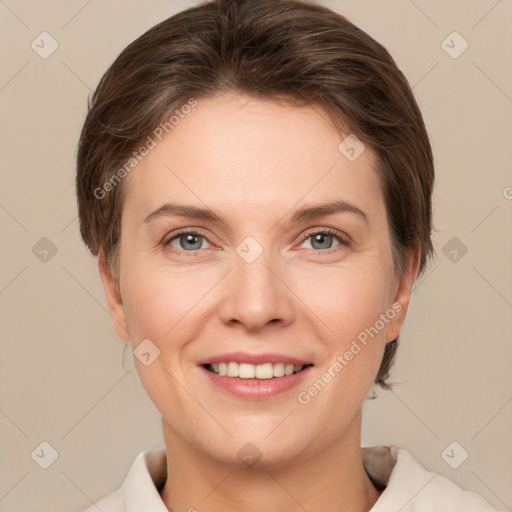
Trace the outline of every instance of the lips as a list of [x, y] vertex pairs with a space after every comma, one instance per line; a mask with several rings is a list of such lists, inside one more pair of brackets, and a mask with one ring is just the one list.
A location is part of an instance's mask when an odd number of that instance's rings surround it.
[[223, 391], [241, 398], [256, 400], [269, 398], [294, 388], [304, 379], [313, 365], [311, 362], [294, 357], [275, 353], [253, 354], [237, 352], [215, 356], [198, 362], [204, 374], [213, 385]]

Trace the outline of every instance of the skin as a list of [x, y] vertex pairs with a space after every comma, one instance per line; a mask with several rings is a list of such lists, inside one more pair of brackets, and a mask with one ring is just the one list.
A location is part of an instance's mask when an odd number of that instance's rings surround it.
[[[160, 495], [169, 510], [252, 511], [270, 510], [291, 511], [368, 511], [380, 496], [363, 469], [360, 446], [361, 408], [380, 365], [386, 342], [396, 338], [403, 324], [419, 262], [419, 248], [409, 251], [404, 276], [394, 274], [385, 204], [375, 169], [375, 154], [368, 148], [352, 163], [337, 148], [346, 135], [338, 133], [321, 107], [292, 107], [232, 94], [209, 99], [198, 98], [198, 104], [141, 162], [127, 178], [121, 228], [120, 293], [108, 271], [103, 253], [99, 256], [99, 268], [116, 334], [134, 347], [148, 338], [160, 349], [160, 356], [146, 367], [135, 357], [136, 369], [149, 396], [161, 413], [169, 476]], [[239, 350], [253, 353], [278, 352], [310, 361], [315, 365], [306, 381], [297, 388], [268, 399], [255, 401], [233, 397], [213, 386], [197, 364], [201, 359]], [[298, 402], [297, 393], [308, 389], [349, 348], [352, 341], [397, 302], [402, 308], [307, 406]], [[146, 216], [169, 201], [208, 207], [224, 217], [224, 223], [174, 216], [160, 217], [144, 223]], [[364, 212], [368, 218], [347, 211], [290, 224], [291, 213], [297, 208], [335, 201], [344, 199]], [[261, 255], [249, 265], [235, 249], [249, 235], [264, 249]], [[248, 468], [236, 453], [250, 441], [262, 455], [257, 465]], [[164, 243], [184, 226], [204, 237], [191, 242], [179, 237], [165, 248]], [[327, 227], [339, 231], [350, 243], [341, 243], [335, 236], [317, 244], [311, 234], [322, 233]]]

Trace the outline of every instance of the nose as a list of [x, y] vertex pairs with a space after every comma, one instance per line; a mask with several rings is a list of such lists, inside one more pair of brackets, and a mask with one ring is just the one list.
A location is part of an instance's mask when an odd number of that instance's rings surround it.
[[233, 326], [237, 325], [253, 332], [260, 330], [268, 324], [272, 324], [283, 327], [292, 323], [297, 309], [294, 300], [294, 295], [291, 289], [289, 273], [279, 262], [266, 256], [266, 252], [264, 251], [255, 261], [248, 263], [236, 254], [233, 269], [226, 278], [225, 288], [222, 300], [218, 310], [221, 320], [227, 325]]

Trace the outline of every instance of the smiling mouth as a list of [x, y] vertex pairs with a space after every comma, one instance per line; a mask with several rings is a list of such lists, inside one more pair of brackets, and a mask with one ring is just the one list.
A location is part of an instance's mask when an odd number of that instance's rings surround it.
[[256, 365], [245, 363], [240, 363], [231, 361], [218, 363], [204, 364], [203, 367], [212, 373], [227, 377], [246, 379], [259, 379], [263, 380], [275, 378], [279, 378], [298, 373], [310, 366], [314, 366], [310, 364], [296, 366], [292, 364], [279, 363], [267, 363]]

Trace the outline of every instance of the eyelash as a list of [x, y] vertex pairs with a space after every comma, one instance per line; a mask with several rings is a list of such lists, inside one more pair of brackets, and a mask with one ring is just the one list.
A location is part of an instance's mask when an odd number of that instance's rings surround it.
[[[338, 240], [339, 244], [338, 246], [324, 250], [314, 249], [308, 249], [316, 254], [330, 254], [340, 249], [341, 248], [350, 246], [350, 241], [348, 236], [332, 228], [325, 228], [323, 229], [318, 229], [308, 232], [301, 240], [300, 244], [304, 243], [309, 238], [317, 234], [326, 234], [334, 236]], [[192, 229], [182, 229], [175, 233], [174, 233], [172, 237], [166, 239], [162, 244], [165, 249], [171, 242], [185, 234], [192, 234], [203, 238], [209, 242], [206, 236], [203, 235]], [[200, 250], [188, 251], [178, 250], [179, 253], [187, 253], [190, 257], [200, 252]]]

